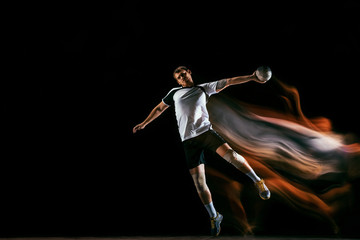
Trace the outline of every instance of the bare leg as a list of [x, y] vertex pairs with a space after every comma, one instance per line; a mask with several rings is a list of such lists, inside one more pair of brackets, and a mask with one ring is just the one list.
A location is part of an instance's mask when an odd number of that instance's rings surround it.
[[211, 234], [214, 236], [218, 236], [220, 232], [221, 227], [220, 226], [223, 216], [215, 210], [215, 208], [213, 204], [211, 194], [209, 189], [206, 183], [205, 173], [205, 169], [204, 164], [200, 164], [200, 165], [196, 167], [189, 170], [194, 182], [196, 188], [200, 198], [206, 209], [209, 214], [211, 223]]
[[[246, 160], [240, 155], [238, 155], [238, 158], [236, 158], [232, 159], [230, 163], [232, 164], [242, 172], [245, 174], [249, 173], [249, 172], [253, 171], [253, 170]], [[224, 143], [224, 144], [217, 148], [216, 153], [222, 157], [223, 159], [229, 151], [233, 151], [233, 149], [226, 143]], [[228, 161], [230, 160], [225, 159]]]
[[220, 156], [233, 165], [242, 172], [252, 179], [259, 192], [259, 196], [264, 200], [266, 200], [270, 198], [270, 192], [266, 185], [265, 186], [264, 180], [260, 179], [245, 159], [245, 158], [240, 155], [233, 150], [227, 143], [225, 143], [219, 147], [216, 151]]
[[201, 200], [204, 205], [208, 204], [213, 201], [212, 200], [211, 194], [209, 189], [206, 183], [205, 170], [204, 164], [200, 164], [200, 165], [196, 167], [189, 170], [190, 173], [192, 177], [196, 188], [198, 193]]

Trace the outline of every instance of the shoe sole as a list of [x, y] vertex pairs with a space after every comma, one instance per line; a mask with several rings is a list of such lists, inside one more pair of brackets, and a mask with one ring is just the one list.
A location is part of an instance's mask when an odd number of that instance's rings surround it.
[[218, 237], [221, 231], [221, 227], [220, 224], [222, 223], [223, 217], [222, 215], [222, 217], [219, 224], [219, 230], [217, 234], [215, 235], [212, 236], [214, 237]]
[[215, 236], [215, 237], [219, 236], [220, 232], [221, 232], [221, 228], [220, 224], [222, 223], [223, 217], [222, 215], [222, 217], [219, 224], [219, 231]]
[[260, 198], [263, 200], [267, 200], [270, 199], [270, 196], [266, 198], [261, 196], [260, 194]]

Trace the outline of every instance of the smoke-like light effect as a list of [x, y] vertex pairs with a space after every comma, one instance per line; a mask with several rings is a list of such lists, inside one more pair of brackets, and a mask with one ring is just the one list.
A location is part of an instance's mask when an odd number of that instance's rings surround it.
[[[344, 135], [336, 134], [332, 129], [330, 120], [321, 117], [314, 119], [306, 118], [301, 109], [299, 95], [297, 90], [273, 78], [282, 89], [284, 93], [282, 97], [285, 103], [287, 111], [279, 111], [267, 108], [245, 104], [233, 99], [222, 96], [211, 99], [208, 105], [210, 116], [214, 129], [219, 132], [234, 149], [244, 156], [257, 173], [264, 179], [272, 193], [272, 197], [269, 201], [277, 200], [298, 211], [320, 219], [327, 224], [333, 233], [338, 232], [337, 216], [341, 215], [352, 203], [354, 190], [351, 181], [360, 177], [360, 143], [346, 143]], [[207, 171], [212, 187], [213, 194], [223, 198], [222, 208], [228, 208], [228, 222], [242, 233], [251, 233], [257, 222], [249, 223], [241, 195], [244, 184], [234, 180], [213, 168], [208, 167]]]

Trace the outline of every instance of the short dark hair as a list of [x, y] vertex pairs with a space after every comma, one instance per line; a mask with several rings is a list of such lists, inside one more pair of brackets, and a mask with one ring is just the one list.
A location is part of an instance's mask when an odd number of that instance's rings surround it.
[[180, 66], [176, 68], [173, 73], [173, 77], [175, 78], [175, 74], [180, 72], [182, 70], [188, 71], [189, 69], [187, 67], [183, 66]]

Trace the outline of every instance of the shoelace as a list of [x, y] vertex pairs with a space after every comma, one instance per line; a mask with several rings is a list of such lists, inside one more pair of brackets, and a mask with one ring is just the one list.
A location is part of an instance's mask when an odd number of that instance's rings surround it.
[[258, 182], [256, 182], [256, 184], [260, 191], [262, 192], [266, 191], [264, 184], [264, 180], [262, 179]]
[[215, 224], [216, 218], [220, 215], [217, 213], [216, 217], [214, 217], [210, 218], [211, 222], [211, 228], [215, 228]]

